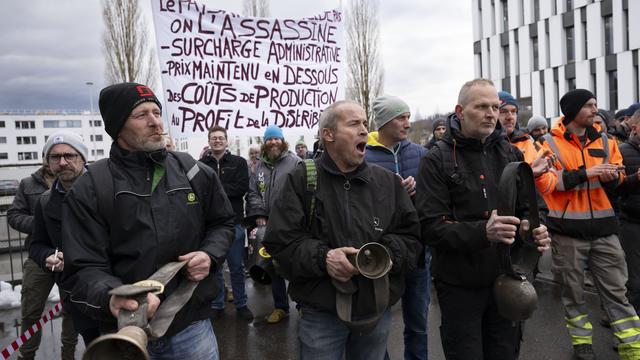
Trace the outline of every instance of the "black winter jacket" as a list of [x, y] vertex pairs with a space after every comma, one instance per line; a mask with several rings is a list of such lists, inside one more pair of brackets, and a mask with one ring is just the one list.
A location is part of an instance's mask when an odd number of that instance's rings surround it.
[[[272, 208], [270, 215], [264, 242], [268, 252], [274, 256], [284, 275], [290, 281], [289, 292], [293, 300], [300, 304], [331, 313], [336, 312], [334, 287], [326, 270], [326, 254], [330, 249], [349, 246], [357, 248], [369, 242], [378, 242], [386, 246], [392, 255], [393, 266], [390, 273], [390, 305], [395, 304], [404, 291], [404, 275], [416, 267], [418, 254], [422, 252], [417, 214], [410, 199], [396, 175], [380, 167], [363, 162], [354, 173], [346, 174], [340, 172], [330, 156], [326, 152], [317, 161], [317, 189], [315, 193], [315, 209], [310, 229], [306, 215], [310, 210], [305, 208], [306, 175], [305, 164], [300, 164], [286, 178], [279, 196]], [[373, 281], [357, 275], [355, 281], [359, 289], [354, 296], [354, 315], [367, 315], [375, 312]]]
[[30, 176], [21, 180], [18, 191], [15, 196], [11, 207], [7, 212], [7, 219], [10, 226], [15, 229], [27, 235], [25, 242], [25, 250], [29, 251], [31, 235], [33, 228], [34, 211], [39, 197], [49, 188], [43, 176], [43, 168], [40, 168]]
[[[505, 166], [511, 161], [523, 161], [523, 155], [517, 148], [509, 143], [499, 121], [494, 131], [483, 144], [478, 140], [463, 137], [460, 131], [460, 123], [454, 113], [447, 121], [447, 131], [439, 145], [433, 147], [422, 161], [417, 182], [416, 206], [419, 216], [423, 235], [432, 252], [432, 273], [435, 279], [452, 285], [473, 288], [490, 287], [499, 273], [499, 269], [496, 248], [487, 240], [486, 224], [492, 210], [497, 208], [498, 190], [499, 179]], [[449, 150], [444, 154], [440, 146], [444, 146]], [[540, 204], [544, 204], [539, 197]]]
[[[164, 150], [150, 153], [124, 151], [115, 142], [111, 148], [108, 164], [115, 197], [112, 214], [101, 214], [96, 193], [106, 189], [97, 189], [92, 168], [75, 182], [65, 199], [63, 206], [63, 246], [65, 257], [63, 288], [71, 291], [71, 301], [79, 305], [82, 311], [101, 322], [101, 328], [115, 327], [115, 319], [108, 310], [109, 290], [122, 284], [130, 284], [148, 278], [160, 267], [187, 253], [200, 250], [212, 257], [210, 275], [200, 282], [188, 303], [176, 315], [165, 336], [170, 336], [189, 326], [192, 322], [210, 317], [210, 303], [219, 291], [213, 275], [217, 263], [221, 264], [233, 240], [234, 228], [234, 214], [218, 178], [210, 167], [198, 162], [197, 168], [183, 169], [176, 156]], [[155, 163], [163, 165], [165, 172], [153, 193], [151, 189]], [[169, 296], [179, 280], [173, 279], [165, 289], [164, 296]], [[195, 173], [190, 182], [187, 175]]]
[[32, 242], [29, 252], [29, 256], [45, 273], [53, 273], [56, 284], [58, 284], [63, 294], [64, 306], [64, 310], [72, 315], [75, 330], [80, 332], [92, 328], [98, 328], [98, 322], [81, 313], [77, 306], [69, 300], [69, 292], [62, 288], [61, 284], [62, 276], [62, 272], [54, 272], [45, 265], [46, 258], [54, 254], [57, 248], [64, 254], [62, 247], [61, 235], [62, 227], [61, 223], [62, 215], [62, 206], [65, 193], [56, 190], [57, 180], [52, 186], [52, 190], [49, 190], [42, 194], [36, 206], [34, 218], [34, 229], [32, 235]]
[[236, 223], [239, 223], [244, 217], [244, 197], [249, 188], [249, 172], [247, 162], [244, 158], [232, 154], [227, 150], [221, 159], [220, 162], [208, 152], [199, 160], [209, 166], [215, 171], [222, 184], [226, 194], [230, 201], [236, 216]]
[[640, 182], [638, 178], [637, 173], [640, 168], [640, 145], [629, 140], [618, 147], [622, 155], [626, 176], [624, 182], [615, 190], [619, 197], [619, 206], [621, 219], [629, 222], [640, 223]]

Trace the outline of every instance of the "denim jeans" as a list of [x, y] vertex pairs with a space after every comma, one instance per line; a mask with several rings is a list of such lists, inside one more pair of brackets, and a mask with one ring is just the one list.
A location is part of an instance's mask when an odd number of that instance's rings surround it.
[[289, 311], [289, 301], [287, 293], [286, 283], [284, 279], [280, 276], [276, 274], [272, 277], [272, 294], [274, 302], [274, 307], [277, 309], [281, 309], [287, 312]]
[[404, 324], [404, 359], [407, 360], [413, 359], [428, 360], [428, 317], [430, 298], [430, 288], [431, 284], [430, 267], [431, 256], [430, 252], [427, 248], [425, 251], [425, 268], [418, 268], [409, 273], [405, 277], [405, 291], [402, 297], [402, 309]]
[[[245, 287], [244, 249], [245, 230], [240, 224], [235, 224], [235, 237], [226, 258], [230, 272], [231, 283], [233, 294], [233, 302], [236, 309], [247, 306], [247, 297]], [[219, 266], [215, 274], [218, 284], [220, 290], [217, 296], [212, 303], [212, 308], [217, 309], [223, 309], [225, 300], [224, 281], [222, 270], [223, 266]]]
[[300, 344], [300, 360], [342, 360], [344, 353], [346, 360], [354, 360], [358, 359], [367, 360], [380, 360], [384, 358], [388, 337], [390, 332], [391, 314], [388, 308], [374, 329], [366, 334], [352, 334], [346, 326], [335, 314], [319, 311], [302, 305], [300, 312], [300, 318], [298, 322], [298, 336]]
[[195, 322], [180, 332], [168, 338], [162, 338], [148, 342], [147, 349], [149, 353], [151, 360], [172, 360], [177, 359], [200, 360], [218, 360], [219, 356], [217, 343], [211, 323], [208, 319]]

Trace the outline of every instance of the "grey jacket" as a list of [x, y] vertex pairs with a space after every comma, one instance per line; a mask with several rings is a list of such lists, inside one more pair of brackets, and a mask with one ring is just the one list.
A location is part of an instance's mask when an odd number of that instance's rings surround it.
[[41, 194], [48, 190], [48, 186], [43, 176], [43, 169], [42, 167], [29, 176], [21, 180], [18, 191], [15, 196], [11, 207], [7, 212], [7, 217], [9, 225], [14, 229], [19, 231], [27, 235], [25, 242], [25, 250], [29, 249], [31, 234], [33, 227], [34, 213], [37, 202]]
[[263, 156], [257, 165], [255, 172], [251, 174], [246, 204], [246, 222], [253, 224], [256, 217], [268, 217], [271, 206], [277, 198], [287, 178], [287, 174], [293, 171], [302, 160], [292, 152], [288, 151], [271, 165]]

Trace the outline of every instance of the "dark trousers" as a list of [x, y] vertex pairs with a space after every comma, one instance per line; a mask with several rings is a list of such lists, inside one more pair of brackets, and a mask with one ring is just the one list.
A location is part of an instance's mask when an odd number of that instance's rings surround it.
[[640, 312], [640, 238], [638, 234], [640, 234], [640, 224], [623, 220], [621, 221], [620, 234], [620, 241], [625, 254], [628, 271], [627, 296], [630, 302], [637, 312]]
[[518, 348], [521, 336], [521, 324], [508, 320], [499, 314], [494, 300], [492, 287], [475, 289], [465, 288], [442, 283], [436, 280], [435, 285], [441, 310], [441, 339], [446, 360], [513, 360], [517, 358]]

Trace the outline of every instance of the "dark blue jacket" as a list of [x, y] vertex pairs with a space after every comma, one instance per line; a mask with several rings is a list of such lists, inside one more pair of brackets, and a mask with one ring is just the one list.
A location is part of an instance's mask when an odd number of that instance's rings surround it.
[[421, 158], [427, 154], [427, 149], [420, 145], [413, 143], [408, 140], [404, 140], [400, 142], [399, 147], [395, 153], [378, 142], [378, 132], [370, 132], [365, 154], [365, 158], [368, 163], [379, 165], [395, 173], [399, 174], [404, 178], [411, 176], [417, 178]]

